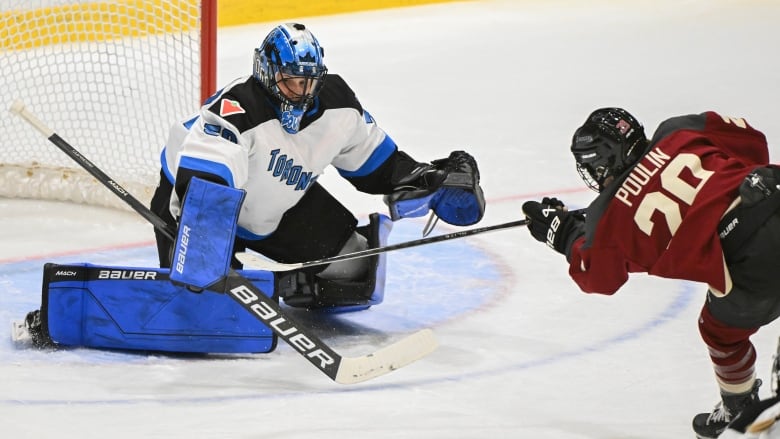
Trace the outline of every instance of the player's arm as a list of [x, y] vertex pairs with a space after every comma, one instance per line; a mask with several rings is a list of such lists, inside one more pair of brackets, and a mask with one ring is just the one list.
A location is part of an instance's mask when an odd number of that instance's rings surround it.
[[765, 165], [769, 163], [769, 153], [767, 141], [765, 135], [751, 126], [744, 118], [727, 116], [712, 112], [705, 113], [707, 134], [718, 138], [718, 145], [731, 156], [749, 165]]
[[249, 141], [239, 133], [239, 129], [207, 108], [203, 108], [198, 119], [193, 120], [190, 130], [184, 139], [176, 158], [176, 169], [174, 189], [175, 195], [172, 212], [177, 217], [176, 206], [179, 200], [183, 200], [191, 179], [196, 177], [206, 181], [226, 186], [232, 188], [242, 188], [248, 176], [248, 161]]
[[585, 240], [584, 236], [576, 239], [572, 244], [569, 254], [569, 274], [583, 292], [612, 295], [628, 280], [628, 276], [630, 264], [625, 261], [617, 250], [604, 249], [599, 247], [595, 248], [585, 248]]
[[544, 197], [540, 202], [528, 201], [523, 204], [522, 209], [529, 223], [527, 227], [533, 238], [565, 256], [570, 263], [569, 274], [582, 291], [590, 293], [612, 294], [628, 280], [628, 267], [619, 252], [592, 246], [585, 248], [586, 217], [582, 214], [568, 211], [563, 202], [555, 198]]
[[443, 221], [456, 225], [468, 225], [478, 222], [484, 214], [485, 202], [479, 182], [479, 173], [475, 158], [463, 151], [454, 151], [446, 158], [435, 160], [430, 163], [419, 162], [400, 150], [390, 136], [385, 133], [367, 111], [359, 106], [346, 147], [332, 162], [340, 174], [360, 191], [373, 194], [386, 194], [385, 201], [390, 210], [391, 218], [395, 220], [406, 217], [416, 217], [426, 215], [431, 209]]
[[663, 121], [656, 130], [652, 143], [657, 145], [663, 139], [681, 131], [694, 131], [699, 132], [713, 141], [717, 148], [730, 157], [738, 160], [749, 166], [754, 165], [766, 165], [769, 161], [769, 153], [765, 135], [748, 124], [746, 120], [740, 117], [731, 117], [710, 111], [706, 113], [677, 116]]
[[418, 162], [405, 153], [396, 148], [383, 163], [370, 173], [359, 177], [347, 178], [359, 190], [370, 193], [385, 194], [384, 201], [388, 205], [392, 220], [409, 217], [417, 217], [425, 215], [431, 210], [445, 222], [456, 225], [467, 225], [477, 223], [484, 214], [485, 204], [483, 192], [479, 184], [479, 173], [476, 161], [471, 155], [463, 151], [454, 151], [446, 158], [435, 160], [430, 163]]

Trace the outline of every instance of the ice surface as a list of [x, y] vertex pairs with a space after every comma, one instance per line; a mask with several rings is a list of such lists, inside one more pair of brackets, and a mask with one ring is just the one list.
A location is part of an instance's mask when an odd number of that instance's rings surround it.
[[[151, 356], [80, 349], [47, 353], [12, 348], [9, 324], [0, 325], [0, 436], [8, 438], [557, 438], [691, 438], [690, 418], [715, 404], [717, 392], [707, 352], [697, 333], [696, 317], [704, 298], [704, 286], [637, 275], [614, 297], [585, 295], [569, 280], [563, 258], [532, 239], [525, 230], [518, 228], [389, 253], [387, 302], [361, 314], [320, 318], [298, 311], [295, 316], [312, 325], [335, 349], [346, 355], [364, 355], [419, 328], [432, 327], [442, 346], [427, 358], [374, 381], [352, 386], [336, 385], [283, 344], [273, 354], [198, 358]], [[652, 131], [666, 116], [712, 110], [743, 117], [767, 134], [776, 161], [780, 134], [777, 45], [780, 40], [780, 3], [767, 1], [555, 1], [465, 2], [304, 20], [326, 48], [328, 68], [351, 83], [362, 103], [403, 149], [422, 161], [445, 157], [452, 149], [467, 149], [478, 158], [488, 205], [484, 226], [518, 219], [522, 200], [554, 194], [578, 208], [594, 197], [579, 181], [567, 149], [571, 134], [593, 108], [610, 105], [627, 107]], [[47, 261], [132, 265], [155, 264], [151, 227], [135, 214], [105, 209], [26, 200], [0, 200], [0, 324], [39, 306], [41, 266]], [[222, 83], [250, 72], [252, 51], [274, 22], [219, 30], [219, 78]], [[362, 218], [383, 208], [380, 198], [356, 193], [330, 169], [321, 181]], [[774, 324], [754, 337], [759, 356], [757, 373], [766, 383], [778, 333]], [[424, 222], [413, 220], [397, 223], [390, 242], [419, 238]], [[440, 225], [434, 234], [455, 230]]]

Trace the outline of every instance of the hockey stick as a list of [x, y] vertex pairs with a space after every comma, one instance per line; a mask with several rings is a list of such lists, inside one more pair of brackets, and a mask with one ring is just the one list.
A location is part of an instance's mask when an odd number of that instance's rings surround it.
[[[372, 248], [364, 250], [311, 261], [296, 263], [280, 263], [266, 259], [252, 253], [242, 252], [236, 253], [236, 257], [245, 265], [254, 269], [270, 271], [289, 271], [297, 269], [375, 255], [381, 253], [464, 237], [491, 231], [527, 225], [530, 220], [525, 219], [505, 223], [450, 233], [376, 248]], [[585, 209], [573, 210], [572, 213], [582, 213]]]
[[[334, 381], [343, 384], [351, 384], [365, 381], [386, 374], [420, 359], [436, 349], [438, 344], [431, 329], [423, 329], [373, 353], [359, 357], [345, 357], [337, 353], [307, 328], [297, 323], [284, 312], [276, 301], [268, 297], [248, 280], [232, 269], [226, 278], [226, 292], [243, 308], [267, 326], [278, 336], [321, 371]], [[16, 100], [11, 106], [11, 112], [21, 117], [105, 186], [118, 196], [168, 238], [175, 242], [176, 234], [173, 228], [102, 171], [40, 120], [26, 108], [23, 102]]]

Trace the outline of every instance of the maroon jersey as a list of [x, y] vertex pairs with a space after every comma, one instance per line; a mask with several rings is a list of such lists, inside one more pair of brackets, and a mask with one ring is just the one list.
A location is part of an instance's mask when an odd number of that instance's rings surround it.
[[730, 276], [726, 267], [717, 228], [720, 219], [738, 197], [738, 188], [745, 176], [756, 167], [768, 164], [769, 157], [765, 136], [747, 124], [743, 119], [723, 117], [714, 112], [676, 117], [660, 124], [646, 152], [634, 167], [604, 189], [587, 210], [585, 234], [573, 244], [569, 256], [569, 274], [584, 292], [613, 294], [627, 281], [629, 272], [643, 272], [658, 276], [707, 283], [716, 295], [727, 294], [731, 288]]

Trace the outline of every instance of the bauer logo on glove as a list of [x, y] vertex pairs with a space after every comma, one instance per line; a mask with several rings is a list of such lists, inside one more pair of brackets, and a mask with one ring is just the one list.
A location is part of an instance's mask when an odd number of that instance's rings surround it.
[[568, 212], [563, 202], [555, 198], [544, 197], [541, 202], [526, 201], [521, 208], [529, 221], [528, 230], [537, 241], [545, 243], [550, 247], [562, 254], [567, 255], [572, 244], [575, 240], [584, 234], [584, 218], [581, 214]]
[[[555, 240], [555, 233], [557, 232], [561, 222], [560, 219], [560, 215], [556, 215], [553, 212], [552, 216], [553, 217], [546, 235], [547, 239], [546, 244], [551, 248], [555, 248], [554, 244]], [[549, 209], [543, 209], [543, 215], [546, 217], [550, 215], [550, 213], [555, 211], [556, 209], [547, 208]]]

